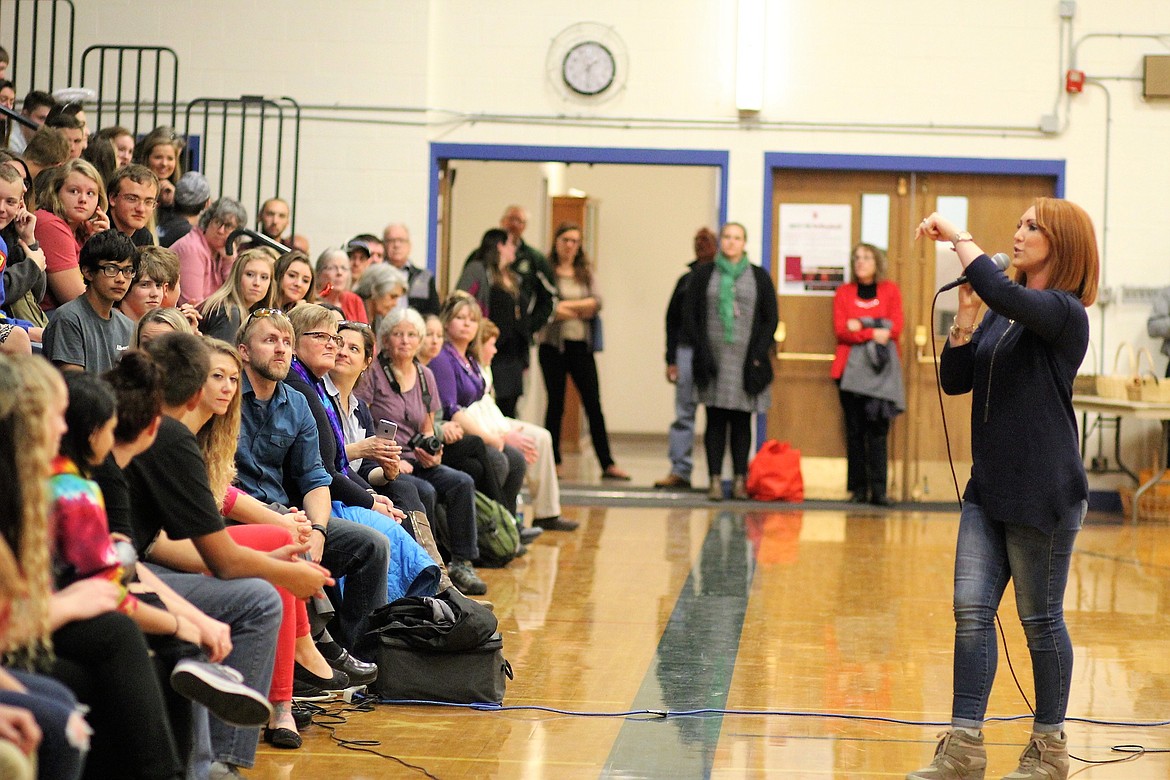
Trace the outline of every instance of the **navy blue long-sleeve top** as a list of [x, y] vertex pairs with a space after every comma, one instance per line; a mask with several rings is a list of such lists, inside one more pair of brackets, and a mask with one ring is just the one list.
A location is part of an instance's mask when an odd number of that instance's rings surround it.
[[1069, 519], [1071, 508], [1088, 497], [1087, 480], [1080, 453], [1077, 421], [1072, 405], [1072, 383], [1087, 350], [1089, 326], [1086, 308], [1074, 294], [1059, 290], [1030, 290], [1006, 278], [985, 254], [968, 265], [966, 272], [970, 284], [990, 309], [967, 346], [945, 346], [940, 363], [941, 388], [950, 396], [973, 392], [971, 422], [973, 468], [963, 499], [980, 505], [994, 521], [1034, 526], [1049, 534]]

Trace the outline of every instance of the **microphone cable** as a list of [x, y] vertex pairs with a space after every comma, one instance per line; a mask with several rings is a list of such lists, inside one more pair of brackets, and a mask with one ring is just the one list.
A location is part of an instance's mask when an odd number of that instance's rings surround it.
[[[963, 503], [955, 468], [941, 382], [940, 365], [936, 338], [931, 333], [932, 361], [936, 383], [936, 388], [949, 468], [956, 500], [961, 514]], [[1120, 758], [1095, 760], [1081, 757], [1069, 752], [1069, 758], [1090, 765], [1114, 764], [1133, 761], [1145, 754], [1170, 752], [1170, 749], [1147, 748], [1137, 744], [1120, 744], [1111, 747], [1111, 751], [1130, 754]], [[1035, 711], [1028, 696], [1022, 687], [1014, 668], [1002, 622], [997, 609], [995, 616], [996, 624], [1004, 651], [1005, 659], [1015, 685], [1031, 715], [1035, 718]], [[933, 324], [935, 320], [938, 297], [946, 288], [936, 292], [932, 300], [929, 321]], [[1087, 766], [1077, 771], [1084, 771], [1092, 767]]]

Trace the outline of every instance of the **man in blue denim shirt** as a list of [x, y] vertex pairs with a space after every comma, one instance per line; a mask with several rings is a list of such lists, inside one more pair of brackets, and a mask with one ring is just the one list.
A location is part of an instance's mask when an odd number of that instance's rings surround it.
[[330, 476], [322, 464], [316, 423], [302, 394], [291, 391], [282, 383], [291, 365], [293, 329], [287, 318], [277, 310], [262, 309], [252, 314], [241, 328], [237, 340], [243, 363], [240, 443], [236, 455], [238, 487], [258, 500], [287, 507], [295, 503], [304, 509], [314, 528], [309, 540], [311, 559], [328, 568], [336, 579], [346, 578], [344, 600], [335, 586], [329, 589], [330, 600], [337, 606], [337, 639], [351, 651], [365, 637], [371, 612], [386, 603], [389, 547], [386, 537], [374, 530], [331, 515]]

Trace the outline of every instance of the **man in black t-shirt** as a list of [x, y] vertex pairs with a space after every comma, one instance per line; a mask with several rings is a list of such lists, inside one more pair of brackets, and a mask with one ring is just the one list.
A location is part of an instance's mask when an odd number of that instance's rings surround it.
[[[269, 555], [237, 545], [227, 532], [208, 483], [206, 467], [194, 436], [177, 418], [199, 402], [209, 370], [208, 350], [197, 335], [174, 333], [152, 341], [148, 350], [164, 375], [163, 415], [155, 443], [131, 461], [124, 471], [130, 488], [133, 541], [140, 555], [158, 565], [152, 567], [161, 580], [201, 610], [231, 626], [232, 650], [224, 662], [241, 673], [247, 686], [266, 692], [271, 682], [277, 633], [282, 614], [281, 600], [270, 583], [280, 584], [304, 599], [332, 581], [321, 567], [295, 558], [304, 548], [292, 544]], [[215, 719], [210, 726], [215, 760], [229, 767], [251, 767], [254, 763], [258, 729], [234, 727]], [[157, 539], [162, 530], [170, 540], [190, 539], [213, 577], [179, 571], [165, 564], [182, 565], [165, 543]]]

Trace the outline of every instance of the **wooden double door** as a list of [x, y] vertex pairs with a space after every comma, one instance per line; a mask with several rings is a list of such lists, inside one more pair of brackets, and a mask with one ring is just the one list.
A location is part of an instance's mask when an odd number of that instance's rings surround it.
[[[941, 294], [931, 313], [936, 290], [962, 271], [948, 244], [914, 240], [914, 229], [924, 216], [938, 209], [971, 232], [987, 252], [1010, 252], [1017, 221], [1036, 196], [1052, 196], [1056, 185], [1053, 177], [901, 172], [836, 171], [784, 169], [774, 172], [773, 257], [781, 258], [785, 228], [780, 216], [784, 204], [850, 205], [850, 246], [863, 240], [882, 246], [888, 253], [888, 277], [900, 286], [906, 323], [899, 344], [907, 397], [907, 412], [897, 418], [890, 433], [890, 496], [900, 500], [949, 501], [955, 499], [947, 450], [948, 437], [960, 491], [970, 472], [969, 396], [940, 398], [936, 382], [936, 355], [941, 353], [956, 305], [957, 292]], [[786, 293], [780, 284], [785, 262], [773, 263], [784, 340], [779, 344], [767, 436], [792, 442], [807, 459], [845, 459], [844, 426], [836, 388], [828, 372], [836, 343], [832, 323], [832, 294]], [[837, 496], [846, 493], [843, 478]]]

